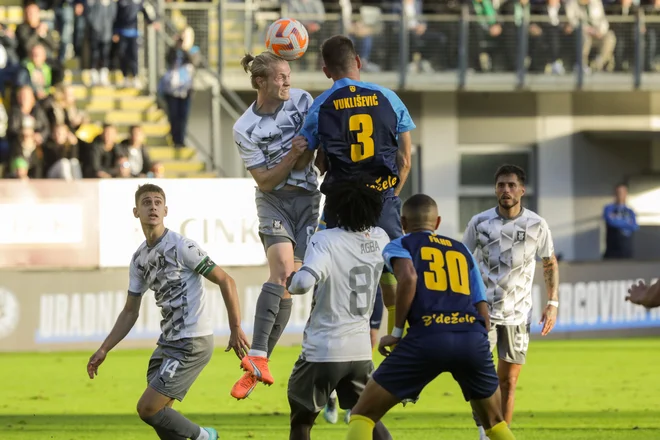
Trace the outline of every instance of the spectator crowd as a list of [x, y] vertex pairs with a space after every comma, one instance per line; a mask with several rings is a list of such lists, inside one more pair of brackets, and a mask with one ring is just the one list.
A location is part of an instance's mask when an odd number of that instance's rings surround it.
[[[148, 23], [153, 23], [155, 18], [142, 0], [61, 0], [41, 1], [27, 0], [23, 6], [23, 22], [14, 27], [0, 24], [0, 85], [2, 104], [0, 108], [0, 178], [37, 179], [51, 178], [71, 180], [86, 178], [136, 177], [142, 176], [163, 177], [163, 166], [151, 160], [140, 125], [131, 126], [126, 140], [119, 140], [116, 126], [105, 123], [101, 134], [91, 139], [84, 135], [91, 123], [89, 115], [77, 108], [74, 86], [64, 82], [64, 63], [72, 57], [79, 57], [84, 48], [89, 54], [86, 61], [91, 72], [92, 84], [109, 84], [109, 70], [113, 42], [117, 53], [126, 86], [140, 87], [137, 77], [137, 15], [143, 13]], [[54, 24], [42, 21], [42, 8], [53, 10]]]
[[[326, 12], [341, 12], [342, 29], [353, 38], [367, 71], [398, 70], [400, 65], [401, 20], [387, 21], [380, 17], [385, 14], [396, 14], [406, 19], [409, 49], [408, 72], [429, 72], [456, 69], [458, 62], [460, 29], [458, 25], [463, 6], [467, 6], [470, 12], [468, 59], [469, 68], [480, 72], [511, 71], [517, 70], [519, 44], [522, 29], [526, 31], [528, 39], [525, 67], [532, 73], [563, 74], [579, 65], [576, 55], [577, 30], [582, 29], [581, 65], [586, 73], [602, 71], [630, 71], [633, 67], [635, 48], [635, 17], [639, 14], [646, 20], [641, 27], [641, 45], [644, 56], [644, 70], [648, 72], [660, 72], [660, 48], [658, 44], [660, 33], [660, 0], [373, 0], [281, 0], [279, 5], [286, 6], [288, 14], [304, 13], [306, 18], [302, 20], [310, 31], [310, 50], [314, 51], [314, 45], [326, 35], [339, 32], [339, 25], [325, 20]], [[428, 19], [426, 14], [440, 14], [445, 17]]]

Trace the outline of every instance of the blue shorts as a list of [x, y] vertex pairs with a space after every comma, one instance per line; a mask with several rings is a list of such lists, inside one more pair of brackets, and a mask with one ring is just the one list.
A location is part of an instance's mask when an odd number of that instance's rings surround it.
[[372, 314], [370, 318], [370, 328], [372, 329], [379, 330], [381, 324], [383, 313], [384, 305], [382, 297], [382, 289], [378, 286], [375, 298], [374, 306]]
[[380, 365], [373, 375], [373, 380], [400, 400], [417, 399], [423, 388], [443, 372], [449, 372], [460, 386], [466, 401], [488, 398], [496, 392], [499, 384], [487, 335], [479, 332], [443, 332], [424, 335], [409, 334], [400, 341], [392, 352]]
[[[383, 200], [383, 208], [377, 226], [383, 229], [388, 235], [391, 241], [396, 239], [404, 235], [401, 223], [400, 216], [402, 203], [399, 197], [394, 195], [390, 196], [385, 196]], [[319, 223], [318, 230], [328, 229], [336, 227], [336, 223], [335, 219], [327, 218], [326, 214], [324, 209]], [[389, 272], [386, 266], [383, 271]]]

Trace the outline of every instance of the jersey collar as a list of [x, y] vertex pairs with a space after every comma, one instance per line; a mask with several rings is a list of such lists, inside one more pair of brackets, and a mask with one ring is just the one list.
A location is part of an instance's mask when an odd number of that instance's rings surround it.
[[499, 211], [499, 207], [498, 205], [495, 209], [497, 216], [504, 221], [508, 221], [515, 220], [521, 217], [525, 211], [525, 207], [521, 207], [521, 210], [517, 216], [510, 218], [506, 218], [501, 215]]

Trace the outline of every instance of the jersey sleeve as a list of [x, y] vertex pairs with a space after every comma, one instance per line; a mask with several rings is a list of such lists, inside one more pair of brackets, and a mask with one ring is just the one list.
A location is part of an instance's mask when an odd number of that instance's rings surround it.
[[539, 258], [547, 258], [551, 257], [554, 253], [554, 244], [552, 238], [550, 229], [545, 220], [543, 220], [541, 224], [540, 234], [538, 238], [537, 245], [537, 254]]
[[317, 149], [319, 144], [318, 133], [318, 120], [320, 107], [325, 98], [325, 93], [314, 100], [308, 112], [302, 129], [300, 134], [305, 137], [308, 143], [308, 147], [311, 151]]
[[383, 250], [383, 256], [386, 265], [388, 269], [393, 273], [392, 263], [392, 259], [397, 258], [403, 258], [412, 260], [412, 257], [409, 251], [403, 247], [402, 242], [402, 236], [388, 243]]
[[262, 150], [249, 139], [244, 134], [238, 130], [234, 129], [234, 140], [238, 148], [240, 156], [244, 163], [248, 171], [254, 169], [266, 166], [267, 164], [266, 158]]
[[391, 105], [397, 116], [397, 133], [403, 133], [411, 131], [416, 128], [416, 126], [413, 121], [406, 106], [401, 100], [396, 93], [388, 89], [383, 89], [383, 92], [390, 102]]
[[136, 259], [136, 255], [134, 255], [131, 261], [129, 269], [129, 284], [128, 293], [130, 296], [141, 297], [145, 293], [148, 288], [147, 284], [139, 269], [137, 265]]
[[328, 278], [332, 267], [332, 257], [329, 245], [329, 241], [322, 232], [318, 233], [315, 233], [311, 238], [306, 251], [303, 265], [300, 270], [309, 272], [315, 279], [317, 283]]
[[473, 304], [476, 304], [480, 302], [487, 301], [485, 287], [477, 262], [474, 256], [468, 251], [472, 264], [469, 270], [470, 294]]
[[209, 274], [216, 265], [210, 258], [206, 252], [200, 248], [198, 244], [194, 241], [186, 238], [187, 239], [182, 240], [178, 248], [178, 258], [183, 266], [201, 275], [205, 276]]
[[473, 218], [468, 224], [464, 232], [462, 242], [466, 247], [470, 253], [474, 253], [477, 246], [477, 237], [475, 223]]

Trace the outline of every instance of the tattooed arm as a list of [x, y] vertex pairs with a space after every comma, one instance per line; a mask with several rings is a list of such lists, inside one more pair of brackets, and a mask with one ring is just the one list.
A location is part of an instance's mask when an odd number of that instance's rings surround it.
[[[554, 254], [549, 257], [543, 258], [543, 272], [548, 301], [558, 302], [558, 293], [559, 277], [557, 260]], [[557, 316], [557, 307], [551, 304], [547, 304], [544, 310], [540, 323], [543, 324], [542, 335], [547, 335], [553, 328], [556, 322]]]
[[554, 254], [550, 257], [542, 259], [543, 263], [543, 268], [544, 280], [548, 297], [548, 301], [558, 301], [558, 286], [559, 282], [558, 263], [556, 258]]

